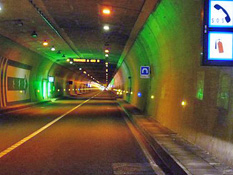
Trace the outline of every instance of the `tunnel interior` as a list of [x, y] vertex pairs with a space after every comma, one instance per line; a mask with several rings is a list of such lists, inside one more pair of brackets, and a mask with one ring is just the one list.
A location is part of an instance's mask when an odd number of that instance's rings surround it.
[[[232, 93], [233, 72], [231, 67], [213, 66], [203, 66], [201, 62], [203, 58], [203, 36], [204, 2], [200, 0], [182, 0], [178, 1], [170, 0], [134, 0], [134, 4], [126, 0], [122, 1], [78, 1], [73, 3], [66, 1], [48, 1], [44, 0], [32, 1], [23, 0], [19, 1], [10, 0], [2, 4], [0, 27], [0, 68], [1, 72], [0, 91], [0, 108], [5, 109], [11, 106], [33, 102], [40, 102], [66, 96], [73, 96], [89, 92], [98, 87], [108, 87], [120, 97], [141, 110], [144, 114], [153, 118], [164, 126], [177, 133], [192, 143], [199, 146], [230, 165], [233, 165], [233, 156]], [[150, 78], [141, 78], [140, 71], [141, 66], [150, 66]], [[102, 7], [110, 7], [113, 13], [111, 17], [105, 17], [101, 12]], [[103, 31], [102, 24], [110, 24], [110, 32]], [[49, 47], [42, 47], [43, 40], [49, 41]], [[50, 46], [56, 46], [56, 52], [51, 52]], [[38, 32], [36, 38], [31, 36], [33, 31]], [[105, 52], [106, 48], [110, 50], [109, 54]], [[23, 9], [17, 8], [23, 6], [27, 7]]]

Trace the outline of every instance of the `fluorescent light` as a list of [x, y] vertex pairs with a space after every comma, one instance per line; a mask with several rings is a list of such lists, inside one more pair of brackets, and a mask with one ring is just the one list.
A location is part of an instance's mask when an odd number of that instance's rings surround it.
[[51, 51], [55, 51], [56, 50], [54, 46], [51, 48]]
[[106, 31], [110, 30], [110, 27], [108, 25], [104, 25], [103, 29]]

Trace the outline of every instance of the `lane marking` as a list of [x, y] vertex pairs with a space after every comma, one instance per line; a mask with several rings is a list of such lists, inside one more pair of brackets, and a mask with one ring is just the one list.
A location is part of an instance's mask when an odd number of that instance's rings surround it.
[[142, 150], [144, 154], [148, 160], [152, 168], [156, 174], [161, 175], [165, 175], [165, 174], [155, 162], [153, 159], [153, 158], [150, 154], [145, 145], [141, 140], [139, 136], [137, 131], [133, 125], [125, 115], [123, 115], [123, 117], [128, 126], [138, 143]]
[[48, 128], [55, 123], [67, 115], [81, 106], [89, 101], [96, 96], [100, 94], [99, 93], [95, 95], [87, 100], [86, 100], [82, 103], [73, 108], [64, 114], [55, 119], [38, 130], [29, 135], [16, 143], [8, 148], [1, 152], [0, 153], [0, 158], [1, 158], [9, 153], [26, 142], [34, 137], [43, 131]]

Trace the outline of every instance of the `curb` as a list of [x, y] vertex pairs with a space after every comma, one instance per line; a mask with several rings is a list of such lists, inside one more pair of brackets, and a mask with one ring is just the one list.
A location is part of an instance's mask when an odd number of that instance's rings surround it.
[[145, 138], [146, 141], [155, 153], [159, 158], [167, 167], [167, 168], [171, 170], [171, 172], [176, 172], [173, 174], [178, 175], [192, 175], [180, 162], [166, 151], [154, 138], [138, 125], [134, 119], [134, 115], [130, 114], [123, 106], [119, 101], [118, 103], [119, 105], [122, 109], [129, 119], [133, 124], [142, 134]]

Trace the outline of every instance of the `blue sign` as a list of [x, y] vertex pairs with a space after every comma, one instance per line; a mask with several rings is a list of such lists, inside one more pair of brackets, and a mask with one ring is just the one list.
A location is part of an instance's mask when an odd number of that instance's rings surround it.
[[148, 66], [141, 66], [140, 73], [140, 77], [143, 78], [150, 78], [150, 67]]
[[233, 0], [206, 0], [205, 3], [204, 26], [204, 33], [203, 54], [203, 65], [224, 66], [233, 66]]

